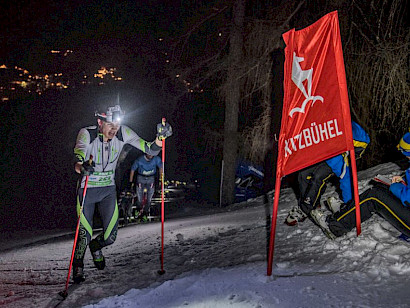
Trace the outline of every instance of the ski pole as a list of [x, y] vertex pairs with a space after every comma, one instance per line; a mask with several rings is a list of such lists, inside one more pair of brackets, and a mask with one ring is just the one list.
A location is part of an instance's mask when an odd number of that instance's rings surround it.
[[[68, 273], [65, 285], [65, 290], [59, 293], [64, 299], [68, 296], [68, 288], [69, 280], [71, 272], [74, 255], [76, 245], [78, 237], [80, 222], [81, 217], [82, 215], [85, 198], [86, 194], [89, 175], [85, 175], [85, 181], [84, 188], [82, 196], [82, 201], [79, 212], [78, 218], [75, 235], [72, 251], [71, 256]], [[92, 162], [92, 157], [91, 155], [89, 160], [90, 166]]]
[[[162, 142], [162, 172], [161, 203], [161, 269], [157, 272], [161, 275], [165, 274], [164, 265], [164, 183], [165, 163], [165, 139], [163, 139]], [[165, 126], [166, 120], [165, 118], [162, 118], [162, 125]]]

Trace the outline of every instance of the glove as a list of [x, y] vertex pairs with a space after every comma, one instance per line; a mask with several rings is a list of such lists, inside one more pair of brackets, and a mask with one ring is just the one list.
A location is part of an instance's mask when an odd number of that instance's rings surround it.
[[159, 140], [163, 140], [172, 135], [172, 128], [170, 124], [166, 122], [165, 121], [165, 117], [162, 122], [162, 123], [157, 124], [157, 137]]
[[90, 160], [86, 160], [82, 165], [81, 170], [81, 175], [84, 176], [88, 176], [92, 174], [93, 174], [95, 165], [94, 161]]

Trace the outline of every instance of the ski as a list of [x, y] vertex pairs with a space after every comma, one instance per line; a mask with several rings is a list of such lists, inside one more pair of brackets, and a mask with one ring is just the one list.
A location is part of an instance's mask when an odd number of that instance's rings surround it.
[[324, 228], [321, 228], [324, 233], [329, 239], [334, 240], [336, 239], [336, 237], [331, 231]]

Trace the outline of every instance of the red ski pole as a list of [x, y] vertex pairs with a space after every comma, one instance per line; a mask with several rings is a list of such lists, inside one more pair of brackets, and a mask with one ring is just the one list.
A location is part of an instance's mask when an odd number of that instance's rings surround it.
[[[162, 142], [162, 174], [161, 201], [161, 269], [157, 271], [161, 275], [165, 274], [164, 265], [164, 183], [165, 163], [165, 139], [163, 139]], [[165, 118], [162, 118], [162, 125], [165, 126], [166, 120]]]
[[[61, 291], [59, 294], [65, 299], [68, 295], [68, 288], [69, 280], [71, 272], [74, 255], [76, 245], [78, 237], [80, 222], [81, 217], [82, 215], [85, 198], [87, 189], [87, 186], [89, 177], [87, 174], [85, 181], [83, 193], [81, 206], [79, 212], [78, 218], [75, 235], [72, 251], [71, 256], [68, 273], [67, 277], [64, 291]], [[91, 165], [92, 160], [92, 156], [91, 155], [89, 161]]]

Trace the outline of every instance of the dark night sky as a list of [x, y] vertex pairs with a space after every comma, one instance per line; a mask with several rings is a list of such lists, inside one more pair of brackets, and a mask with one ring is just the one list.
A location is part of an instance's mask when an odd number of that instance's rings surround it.
[[1, 51], [0, 58], [4, 61], [26, 66], [30, 70], [38, 70], [44, 68], [44, 58], [51, 49], [70, 49], [76, 51], [77, 63], [85, 68], [89, 65], [97, 64], [109, 66], [124, 67], [124, 60], [130, 59], [134, 61], [127, 61], [125, 68], [138, 67], [145, 61], [154, 62], [158, 60], [158, 51], [165, 47], [160, 45], [159, 38], [166, 34], [165, 29], [169, 30], [178, 14], [178, 5], [169, 1], [160, 0], [148, 1], [141, 0], [135, 1], [5, 1], [1, 9], [5, 17], [1, 19], [0, 33], [1, 37]]

